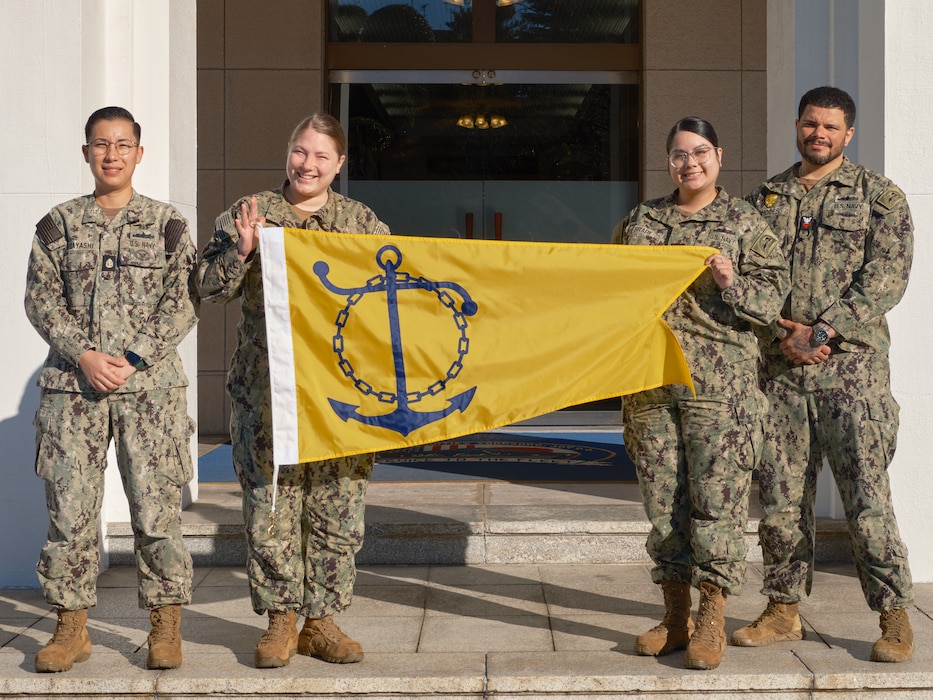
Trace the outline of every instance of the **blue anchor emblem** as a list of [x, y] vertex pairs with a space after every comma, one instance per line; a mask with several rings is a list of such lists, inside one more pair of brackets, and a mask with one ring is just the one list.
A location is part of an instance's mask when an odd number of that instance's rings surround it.
[[[475, 386], [449, 399], [447, 406], [440, 410], [419, 412], [409, 406], [424, 398], [438, 394], [460, 374], [469, 346], [466, 317], [474, 315], [478, 307], [464, 287], [452, 282], [437, 282], [398, 271], [402, 256], [398, 248], [392, 245], [385, 245], [377, 252], [375, 260], [385, 274], [369, 279], [364, 287], [340, 288], [328, 280], [329, 267], [325, 261], [317, 261], [312, 269], [329, 292], [347, 297], [347, 304], [337, 315], [336, 323], [337, 331], [333, 339], [333, 348], [338, 357], [341, 370], [361, 393], [373, 396], [383, 403], [395, 403], [395, 408], [389, 413], [381, 415], [366, 415], [359, 412], [360, 407], [329, 398], [330, 405], [338, 416], [345, 421], [352, 419], [365, 424], [386, 428], [405, 436], [424, 426], [442, 419], [455, 411], [464, 411], [470, 403], [476, 391]], [[399, 290], [426, 290], [435, 294], [442, 305], [450, 310], [459, 333], [457, 355], [444, 376], [422, 391], [408, 391], [399, 314]], [[356, 375], [356, 371], [344, 353], [344, 329], [350, 317], [351, 308], [369, 293], [386, 293], [395, 377], [395, 393], [379, 391]], [[458, 310], [456, 301], [447, 290], [452, 290], [463, 300]]]

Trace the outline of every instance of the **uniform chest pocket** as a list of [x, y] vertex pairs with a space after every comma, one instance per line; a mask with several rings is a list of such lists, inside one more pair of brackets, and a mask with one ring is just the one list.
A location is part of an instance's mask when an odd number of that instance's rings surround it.
[[820, 246], [824, 256], [836, 257], [843, 253], [854, 261], [860, 260], [864, 253], [865, 240], [869, 229], [871, 212], [868, 203], [857, 201], [840, 200], [835, 202], [829, 210], [824, 212], [821, 222], [824, 236]]
[[132, 247], [120, 251], [119, 261], [121, 276], [121, 292], [125, 301], [129, 303], [153, 303], [159, 300], [163, 293], [163, 272], [165, 265], [165, 254], [163, 249], [155, 247]]
[[61, 272], [65, 287], [65, 292], [69, 305], [73, 307], [88, 306], [93, 296], [97, 278], [97, 269], [98, 257], [96, 252], [81, 250], [73, 250], [66, 253], [61, 262]]
[[870, 205], [866, 202], [842, 200], [833, 203], [828, 211], [823, 211], [822, 224], [828, 228], [840, 231], [866, 231], [869, 225], [870, 215]]

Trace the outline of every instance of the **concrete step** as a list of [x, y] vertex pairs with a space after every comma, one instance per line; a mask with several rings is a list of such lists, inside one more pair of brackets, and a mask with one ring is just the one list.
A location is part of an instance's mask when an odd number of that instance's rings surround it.
[[[368, 488], [365, 543], [356, 560], [360, 565], [605, 564], [648, 562], [644, 544], [649, 530], [636, 483], [515, 483], [496, 481], [372, 482]], [[246, 560], [238, 483], [199, 484], [199, 499], [183, 512], [183, 533], [196, 566], [241, 566]], [[816, 548], [817, 562], [851, 562], [845, 522], [819, 518]], [[106, 533], [111, 566], [130, 566], [134, 563], [132, 533], [129, 523], [108, 523]], [[745, 535], [749, 562], [761, 562], [761, 552], [757, 539], [759, 512], [755, 490]]]

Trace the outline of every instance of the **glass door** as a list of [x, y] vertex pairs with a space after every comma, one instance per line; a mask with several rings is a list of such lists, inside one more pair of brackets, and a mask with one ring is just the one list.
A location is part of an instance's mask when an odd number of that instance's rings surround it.
[[597, 243], [608, 242], [612, 228], [637, 201], [637, 89], [634, 76], [624, 72], [566, 72], [502, 71], [478, 69], [471, 71], [334, 71], [331, 75], [331, 110], [341, 121], [348, 135], [348, 164], [341, 173], [340, 190], [372, 207], [398, 235]]

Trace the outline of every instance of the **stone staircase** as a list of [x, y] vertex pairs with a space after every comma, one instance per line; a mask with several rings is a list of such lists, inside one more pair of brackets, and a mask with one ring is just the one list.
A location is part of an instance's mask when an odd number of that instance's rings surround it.
[[[356, 560], [362, 565], [399, 564], [417, 565], [542, 564], [646, 562], [645, 541], [649, 527], [642, 508], [637, 485], [625, 483], [514, 483], [494, 481], [373, 482], [368, 487], [365, 543]], [[197, 566], [241, 566], [246, 560], [238, 484], [200, 484], [199, 499], [182, 513], [185, 540]], [[821, 562], [843, 562], [851, 560], [844, 521], [822, 519], [818, 520], [817, 560]], [[128, 522], [108, 523], [106, 533], [111, 567], [133, 565], [132, 531]], [[746, 535], [749, 562], [762, 561], [757, 540], [758, 509], [755, 490]]]

